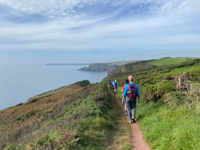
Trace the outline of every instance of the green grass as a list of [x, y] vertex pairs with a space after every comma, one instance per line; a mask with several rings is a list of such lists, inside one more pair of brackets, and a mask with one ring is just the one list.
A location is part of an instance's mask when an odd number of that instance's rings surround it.
[[78, 85], [82, 87], [88, 86], [90, 83], [88, 80], [82, 80], [84, 81], [77, 82], [73, 84], [66, 86], [64, 86], [55, 90], [53, 90], [40, 94], [33, 97], [29, 99], [29, 101], [34, 99], [38, 99], [50, 96], [58, 93], [71, 90], [71, 89], [74, 85]]
[[110, 66], [116, 65], [121, 66], [132, 62], [130, 61], [124, 61], [120, 62], [116, 62], [110, 63], [107, 65]]
[[185, 105], [179, 107], [175, 110], [171, 110], [167, 105], [157, 106], [159, 105], [155, 103], [147, 104], [143, 102], [138, 106], [138, 108], [137, 117], [142, 131], [146, 140], [149, 144], [152, 149], [161, 150], [168, 149], [183, 150], [181, 149], [192, 150], [199, 150], [200, 148], [200, 114], [195, 110], [191, 110]]
[[180, 64], [182, 62], [186, 61], [187, 58], [168, 58], [164, 59], [160, 59], [153, 61], [148, 62], [148, 64], [159, 66], [162, 66], [174, 64]]
[[189, 71], [191, 69], [200, 69], [200, 64], [194, 64], [196, 65], [184, 67], [178, 68], [174, 70], [171, 71], [171, 73], [183, 73]]

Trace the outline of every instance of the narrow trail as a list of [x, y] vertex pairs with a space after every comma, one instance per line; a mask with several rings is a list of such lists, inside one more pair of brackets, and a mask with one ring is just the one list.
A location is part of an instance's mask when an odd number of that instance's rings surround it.
[[[151, 149], [146, 141], [144, 140], [143, 135], [137, 122], [135, 123], [130, 124], [131, 129], [132, 145], [132, 149], [135, 150], [151, 150]], [[120, 106], [123, 110], [124, 113], [124, 107], [118, 97], [116, 95], [116, 100]], [[126, 119], [128, 120], [128, 118]], [[126, 122], [128, 123], [128, 121]]]

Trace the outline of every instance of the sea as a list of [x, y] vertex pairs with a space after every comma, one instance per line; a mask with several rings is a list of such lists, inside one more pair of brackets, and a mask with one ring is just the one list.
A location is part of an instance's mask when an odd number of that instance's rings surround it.
[[26, 102], [29, 98], [47, 91], [53, 90], [58, 88], [64, 86], [77, 82], [77, 81], [88, 80], [92, 83], [100, 82], [101, 80], [107, 76], [107, 72], [104, 72], [78, 71], [78, 69], [88, 65], [31, 65], [18, 65], [6, 65], [0, 64], [0, 110], [13, 106], [17, 105], [17, 104]]

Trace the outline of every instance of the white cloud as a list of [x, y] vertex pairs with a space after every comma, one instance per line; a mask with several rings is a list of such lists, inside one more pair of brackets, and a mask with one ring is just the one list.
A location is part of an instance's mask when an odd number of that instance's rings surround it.
[[75, 13], [76, 11], [76, 9], [80, 9], [86, 6], [90, 6], [96, 4], [108, 4], [106, 3], [118, 5], [122, 3], [115, 3], [115, 0], [111, 0], [107, 1], [103, 0], [36, 0], [32, 1], [18, 0], [0, 0], [0, 2], [13, 8], [31, 14], [40, 14], [51, 18], [52, 17], [56, 17], [65, 16], [68, 14]]
[[2, 3], [15, 9], [31, 14], [40, 14], [49, 17], [57, 17], [69, 15], [69, 14], [74, 13], [80, 9], [84, 8], [85, 6], [89, 6], [93, 7], [96, 4], [98, 9], [98, 5], [102, 5], [107, 6], [105, 5], [114, 6], [120, 6], [124, 5], [126, 6], [133, 5], [137, 5], [137, 8], [140, 9], [144, 8], [144, 6], [147, 7], [152, 10], [158, 10], [158, 9], [163, 12], [164, 11], [175, 10], [181, 12], [194, 12], [199, 11], [199, 9], [200, 1], [192, 0], [36, 0], [32, 1], [18, 0], [0, 0], [0, 3]]
[[[196, 47], [200, 46], [200, 36], [197, 31], [200, 31], [198, 24], [200, 21], [198, 21], [200, 10], [200, 1], [192, 0], [36, 0], [32, 1], [18, 0], [0, 0], [0, 2], [16, 10], [19, 14], [15, 20], [7, 20], [0, 15], [0, 50], [54, 50], [107, 50], [142, 49], [140, 50], [167, 49], [171, 49], [176, 48], [180, 50], [184, 47], [193, 49]], [[22, 16], [20, 16], [21, 11], [30, 14], [36, 14], [55, 19], [48, 19], [48, 21], [33, 23], [28, 21], [22, 22], [15, 21]], [[108, 8], [106, 13], [99, 8]], [[14, 16], [14, 12], [6, 15]], [[137, 11], [130, 12], [131, 8], [132, 9]]]

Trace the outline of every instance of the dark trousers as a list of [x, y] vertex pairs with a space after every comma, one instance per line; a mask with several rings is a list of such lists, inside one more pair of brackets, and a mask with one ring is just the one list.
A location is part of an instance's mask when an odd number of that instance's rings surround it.
[[130, 99], [130, 98], [126, 96], [126, 104], [128, 116], [128, 119], [131, 120], [133, 116], [135, 118], [136, 118], [135, 114], [136, 116], [136, 98], [134, 99]]

